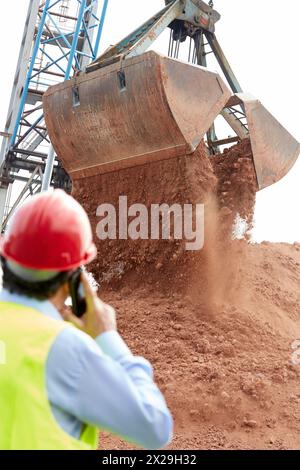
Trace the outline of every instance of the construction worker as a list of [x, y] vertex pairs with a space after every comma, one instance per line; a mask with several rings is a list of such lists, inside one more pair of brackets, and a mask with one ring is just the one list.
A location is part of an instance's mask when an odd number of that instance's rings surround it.
[[1, 241], [0, 249], [3, 274], [3, 289], [0, 295], [0, 340], [5, 349], [5, 363], [0, 364], [0, 449], [97, 449], [97, 429], [101, 428], [116, 434], [144, 448], [153, 449], [164, 447], [170, 440], [172, 433], [172, 418], [161, 393], [153, 381], [151, 364], [143, 358], [134, 356], [117, 332], [114, 309], [100, 300], [90, 285], [86, 274], [81, 275], [87, 309], [80, 319], [66, 309], [65, 303], [70, 294], [70, 281], [80, 266], [87, 264], [96, 257], [96, 248], [92, 241], [92, 232], [88, 218], [83, 208], [70, 196], [61, 190], [55, 190], [51, 193], [44, 193], [33, 197], [18, 209], [13, 218], [11, 225]]

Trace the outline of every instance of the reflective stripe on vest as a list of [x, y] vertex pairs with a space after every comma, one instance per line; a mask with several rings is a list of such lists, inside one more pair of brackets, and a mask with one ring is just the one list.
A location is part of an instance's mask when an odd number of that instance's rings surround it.
[[67, 323], [49, 318], [33, 309], [9, 302], [0, 302], [0, 340], [2, 347], [3, 359], [0, 363], [0, 449], [32, 450], [78, 450], [97, 449], [97, 428], [87, 425], [82, 433], [79, 441], [66, 433], [55, 420], [47, 397], [45, 371], [47, 357], [53, 343], [58, 334], [66, 327], [71, 327]]

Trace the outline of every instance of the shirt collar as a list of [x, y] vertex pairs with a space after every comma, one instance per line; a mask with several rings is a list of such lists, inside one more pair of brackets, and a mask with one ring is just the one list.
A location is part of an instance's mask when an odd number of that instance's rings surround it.
[[10, 292], [6, 289], [2, 289], [0, 293], [0, 301], [5, 302], [10, 302], [23, 305], [32, 308], [49, 317], [58, 320], [62, 320], [62, 318], [58, 311], [54, 306], [49, 300], [39, 300], [22, 295]]

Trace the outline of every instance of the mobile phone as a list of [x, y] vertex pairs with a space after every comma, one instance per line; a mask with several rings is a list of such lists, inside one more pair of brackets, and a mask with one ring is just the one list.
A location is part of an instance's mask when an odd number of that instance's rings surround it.
[[79, 318], [85, 314], [87, 307], [83, 285], [81, 281], [82, 268], [79, 268], [72, 274], [69, 280], [69, 287], [72, 304], [72, 310], [75, 315]]

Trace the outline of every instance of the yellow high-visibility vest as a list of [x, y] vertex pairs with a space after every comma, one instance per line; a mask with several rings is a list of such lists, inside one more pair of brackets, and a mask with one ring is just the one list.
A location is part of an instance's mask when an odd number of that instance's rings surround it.
[[2, 359], [0, 363], [0, 449], [27, 450], [78, 450], [97, 449], [97, 430], [94, 426], [86, 425], [79, 440], [66, 433], [59, 425], [53, 416], [46, 389], [46, 361], [51, 347], [55, 339], [62, 329], [70, 326], [65, 322], [52, 319], [31, 308], [9, 302], [0, 302], [0, 338], [2, 354]]

